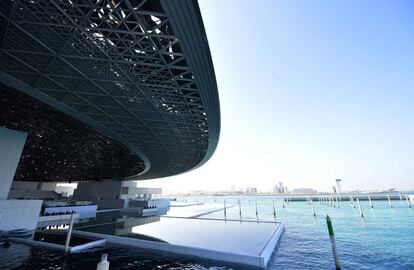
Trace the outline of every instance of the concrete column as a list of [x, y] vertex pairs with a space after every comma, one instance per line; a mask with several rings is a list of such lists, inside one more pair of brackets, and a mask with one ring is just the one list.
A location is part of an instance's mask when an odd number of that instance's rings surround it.
[[0, 200], [6, 200], [17, 168], [23, 149], [27, 137], [27, 133], [17, 131], [9, 129], [4, 128], [0, 128]]

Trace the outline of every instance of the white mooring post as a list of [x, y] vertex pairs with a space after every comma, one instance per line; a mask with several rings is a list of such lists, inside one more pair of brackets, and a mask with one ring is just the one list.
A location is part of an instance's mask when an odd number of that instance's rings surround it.
[[327, 215], [326, 217], [327, 225], [331, 243], [334, 260], [335, 264], [335, 268], [336, 270], [340, 270], [341, 268], [337, 251], [336, 247], [336, 243], [335, 239], [334, 234], [332, 223], [330, 217]]
[[399, 196], [401, 204], [403, 204], [403, 199], [401, 193], [399, 193]]
[[258, 211], [257, 200], [255, 200], [255, 203], [256, 215], [258, 218]]
[[390, 197], [388, 194], [387, 196], [390, 208], [393, 208], [390, 198]]
[[364, 218], [364, 214], [363, 213], [360, 205], [359, 198], [357, 198], [357, 202], [360, 213], [361, 218]]
[[316, 217], [315, 209], [314, 206], [312, 198], [311, 200], [311, 204], [314, 218], [315, 217]]
[[224, 198], [224, 217], [226, 220], [226, 201]]
[[275, 201], [273, 198], [272, 202], [273, 206], [273, 214], [275, 221], [276, 219], [276, 214], [275, 205]]
[[369, 204], [372, 209], [373, 207], [373, 206], [370, 196], [368, 196]]
[[65, 254], [67, 254], [69, 250], [69, 247], [71, 235], [74, 221], [74, 213], [72, 212], [71, 214], [69, 226], [66, 239], [65, 244]]
[[409, 199], [407, 195], [405, 195], [406, 201], [409, 208], [411, 208], [410, 200]]
[[107, 259], [108, 255], [106, 254], [102, 254], [101, 260], [97, 265], [97, 270], [109, 270], [109, 261]]

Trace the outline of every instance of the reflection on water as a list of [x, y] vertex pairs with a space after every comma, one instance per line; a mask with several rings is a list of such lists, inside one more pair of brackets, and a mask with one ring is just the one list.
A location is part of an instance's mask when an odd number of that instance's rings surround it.
[[137, 226], [154, 222], [160, 221], [160, 215], [167, 214], [167, 209], [161, 209], [153, 216], [139, 217], [134, 213], [123, 213], [119, 210], [100, 212], [98, 212], [96, 218], [84, 220], [74, 225], [74, 230], [81, 230], [91, 232], [114, 235], [127, 235], [132, 233], [132, 228]]
[[38, 270], [42, 269], [55, 270], [77, 270], [96, 269], [96, 265], [100, 261], [101, 253], [109, 253], [110, 269], [155, 269], [159, 270], [168, 269], [208, 270], [253, 269], [244, 267], [242, 268], [224, 263], [219, 264], [194, 258], [180, 256], [176, 256], [170, 253], [154, 252], [147, 250], [135, 248], [129, 248], [110, 246], [112, 247], [100, 248], [66, 256], [61, 252], [49, 250], [33, 248], [19, 244], [12, 244], [11, 248], [6, 249], [0, 246], [0, 269], [5, 270]]

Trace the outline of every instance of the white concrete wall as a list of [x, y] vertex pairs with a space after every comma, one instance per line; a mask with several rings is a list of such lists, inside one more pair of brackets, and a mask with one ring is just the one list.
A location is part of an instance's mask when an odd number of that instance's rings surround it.
[[77, 187], [74, 192], [73, 197], [74, 199], [83, 200], [92, 200], [99, 197], [103, 199], [115, 199], [120, 198], [122, 183], [122, 181], [105, 181], [103, 182], [92, 182], [82, 183], [84, 182], [79, 183]]
[[33, 190], [29, 191], [25, 190], [15, 190], [11, 189], [9, 192], [8, 199], [12, 200], [13, 199], [22, 199], [35, 200], [39, 199], [43, 200], [48, 199], [59, 199], [60, 195], [53, 191]]
[[127, 200], [121, 199], [106, 199], [98, 200], [94, 199], [96, 200], [92, 200], [92, 203], [96, 205], [97, 205], [99, 210], [114, 209], [118, 209], [127, 207], [126, 206]]
[[105, 199], [131, 199], [135, 198], [140, 195], [148, 195], [149, 198], [151, 194], [152, 195], [157, 195], [161, 194], [162, 190], [161, 188], [153, 188], [137, 187], [135, 181], [105, 181], [101, 182], [95, 182], [79, 183], [73, 194], [73, 199], [82, 200], [93, 200], [98, 198]]
[[143, 194], [147, 194], [158, 195], [162, 193], [162, 188], [158, 188], [138, 187], [137, 184], [139, 184], [135, 181], [123, 181], [122, 183], [122, 187], [128, 187], [128, 189], [122, 189], [128, 192], [126, 193], [123, 192], [123, 194], [139, 194], [137, 195]]
[[18, 190], [24, 190], [33, 191], [38, 190], [40, 183], [36, 182], [18, 181], [14, 181], [12, 184], [11, 189]]
[[20, 181], [16, 181], [12, 183], [12, 187], [10, 188], [17, 190], [21, 190], [34, 191], [38, 190], [47, 191], [55, 191], [57, 184], [57, 182], [36, 182]]
[[56, 191], [57, 183], [58, 182], [42, 182], [40, 186], [40, 190], [49, 191]]
[[34, 230], [36, 227], [38, 221], [42, 203], [42, 200], [0, 200], [0, 230], [6, 230], [21, 229]]
[[70, 186], [62, 186], [58, 185], [55, 190], [57, 193], [62, 194], [66, 196], [72, 196], [74, 192], [75, 188], [76, 187]]
[[259, 256], [261, 258], [260, 267], [264, 269], [266, 269], [266, 267], [273, 253], [276, 249], [276, 247], [278, 244], [282, 235], [285, 230], [285, 227], [283, 223], [278, 223], [275, 229], [272, 234], [271, 238], [270, 238], [265, 246], [260, 253]]
[[20, 158], [27, 137], [27, 133], [25, 133], [9, 129], [4, 128], [0, 128], [0, 200], [4, 200], [7, 199], [8, 195]]

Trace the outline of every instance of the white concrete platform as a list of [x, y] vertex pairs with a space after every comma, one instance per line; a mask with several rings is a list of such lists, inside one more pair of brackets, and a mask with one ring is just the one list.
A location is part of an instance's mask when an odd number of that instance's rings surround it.
[[[240, 223], [240, 221], [229, 221], [204, 219], [162, 217], [160, 221], [148, 224], [137, 226], [132, 228], [133, 235], [117, 236], [76, 230], [76, 234], [106, 239], [108, 243], [116, 244], [169, 252], [177, 254], [194, 256], [206, 259], [233, 263], [252, 266], [260, 268], [265, 268], [271, 256], [275, 249], [284, 230], [284, 225], [281, 223], [265, 222], [260, 223], [247, 221]], [[159, 240], [149, 241], [148, 237]]]

